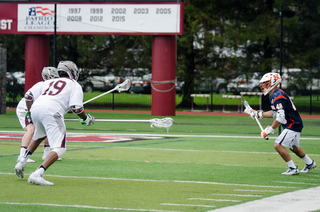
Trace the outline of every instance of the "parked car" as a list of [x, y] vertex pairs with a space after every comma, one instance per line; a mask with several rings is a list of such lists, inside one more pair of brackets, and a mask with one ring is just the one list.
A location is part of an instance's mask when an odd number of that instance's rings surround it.
[[[285, 90], [290, 96], [294, 96], [298, 94], [302, 94], [302, 95], [311, 93], [310, 92], [310, 87], [311, 85], [311, 90], [313, 93], [318, 92], [320, 92], [320, 77], [314, 75], [316, 75], [316, 74], [308, 70], [304, 70], [297, 68], [291, 68], [289, 69], [283, 69], [282, 72], [282, 79], [281, 88]], [[280, 71], [275, 69], [271, 72], [280, 73]]]
[[227, 85], [227, 91], [235, 94], [239, 94], [241, 92], [260, 92], [259, 82], [261, 79], [263, 75], [257, 72], [252, 72], [254, 73], [241, 74], [239, 75], [235, 78], [230, 80], [228, 84]]
[[143, 76], [135, 79], [131, 81], [131, 85], [130, 92], [135, 93], [151, 94], [151, 85], [152, 73], [144, 75]]
[[91, 92], [95, 90], [105, 91], [111, 89], [121, 82], [120, 78], [115, 76], [111, 73], [107, 73], [106, 71], [98, 69], [93, 69], [95, 70], [83, 71], [83, 72], [80, 76], [78, 81], [79, 83], [82, 87], [84, 92]]
[[194, 83], [195, 85], [194, 90], [195, 92], [206, 93], [216, 92], [218, 94], [225, 94], [227, 91], [227, 80], [223, 78], [218, 77], [214, 78], [212, 77], [206, 78], [202, 77], [204, 78], [197, 79], [196, 78]]

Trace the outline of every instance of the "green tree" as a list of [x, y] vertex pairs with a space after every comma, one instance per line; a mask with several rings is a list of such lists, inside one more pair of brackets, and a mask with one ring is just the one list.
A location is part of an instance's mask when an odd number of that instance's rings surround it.
[[25, 67], [25, 61], [24, 63], [25, 55], [25, 35], [20, 35], [16, 34], [18, 35], [0, 35], [0, 43], [3, 43], [7, 45], [7, 71], [10, 72], [14, 72], [23, 71], [24, 73]]

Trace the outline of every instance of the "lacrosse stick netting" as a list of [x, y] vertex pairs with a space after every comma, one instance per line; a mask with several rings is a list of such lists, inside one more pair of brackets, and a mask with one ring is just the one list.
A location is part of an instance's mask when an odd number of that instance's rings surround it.
[[155, 118], [150, 120], [151, 126], [153, 129], [153, 126], [159, 127], [163, 127], [167, 129], [167, 132], [169, 132], [169, 128], [172, 126], [173, 122], [174, 122], [172, 118], [166, 117], [168, 118], [159, 119]]

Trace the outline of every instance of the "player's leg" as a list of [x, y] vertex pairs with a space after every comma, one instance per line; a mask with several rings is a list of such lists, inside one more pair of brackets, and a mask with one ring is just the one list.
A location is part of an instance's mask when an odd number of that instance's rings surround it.
[[287, 171], [282, 173], [284, 175], [294, 175], [299, 174], [299, 170], [298, 169], [292, 160], [289, 153], [285, 147], [291, 147], [291, 141], [293, 140], [294, 134], [290, 133], [294, 131], [291, 131], [285, 129], [279, 136], [276, 140], [274, 144], [274, 147], [287, 164], [289, 168]]
[[41, 110], [35, 110], [33, 111], [31, 107], [33, 121], [35, 129], [34, 136], [35, 140], [31, 141], [24, 155], [21, 159], [15, 166], [14, 168], [15, 172], [18, 177], [23, 178], [24, 176], [24, 171], [26, 164], [27, 161], [31, 155], [39, 145], [46, 137], [46, 135], [44, 129], [44, 128], [41, 122], [39, 122], [39, 113], [41, 113]]
[[44, 152], [42, 158], [42, 160], [46, 160], [45, 159], [50, 152], [50, 146], [48, 142], [48, 141], [47, 137], [43, 142], [44, 146]]
[[315, 168], [316, 167], [316, 163], [306, 154], [303, 148], [299, 146], [300, 137], [300, 133], [297, 133], [297, 135], [294, 140], [291, 148], [289, 149], [293, 152], [305, 162], [305, 166], [300, 172], [304, 173], [308, 173], [310, 170]]
[[[44, 161], [46, 157], [47, 157], [50, 152], [50, 146], [47, 138], [43, 141], [44, 145], [44, 152], [42, 158], [43, 162]], [[57, 160], [57, 161], [61, 161], [63, 159], [59, 157]]]
[[50, 147], [54, 149], [48, 154], [48, 155], [43, 162], [38, 168], [38, 169], [29, 176], [28, 181], [30, 183], [41, 185], [54, 185], [52, 182], [46, 181], [43, 177], [44, 172], [60, 157], [66, 152], [65, 143], [66, 145], [66, 129], [63, 116], [58, 113], [56, 113], [50, 109], [43, 111], [45, 115], [44, 117], [43, 115], [41, 121], [45, 129]]
[[[26, 112], [25, 108], [17, 107], [16, 112], [18, 118], [21, 126], [26, 131], [22, 138], [21, 143], [20, 153], [18, 157], [17, 162], [22, 158], [25, 153], [28, 146], [31, 140], [35, 129], [33, 124], [30, 123], [28, 119], [26, 119], [25, 114], [26, 116]], [[27, 162], [35, 162], [35, 161], [29, 158]]]
[[[29, 144], [32, 139], [34, 132], [35, 128], [33, 124], [29, 124], [25, 127], [26, 133], [23, 135], [22, 140], [20, 152], [20, 154], [17, 161], [21, 160], [21, 159], [25, 153]], [[35, 161], [29, 158], [28, 158], [27, 162], [35, 162]]]

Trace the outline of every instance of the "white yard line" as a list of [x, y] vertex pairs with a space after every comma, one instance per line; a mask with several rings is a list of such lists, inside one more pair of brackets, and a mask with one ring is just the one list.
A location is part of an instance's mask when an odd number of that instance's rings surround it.
[[[95, 177], [71, 176], [53, 175], [45, 175], [47, 176], [65, 178], [74, 178], [93, 179], [107, 180], [122, 181], [127, 181], [146, 182], [155, 182], [172, 183], [170, 182], [177, 183], [188, 183], [193, 184], [191, 183], [200, 184], [218, 185], [222, 185], [241, 186], [249, 187], [266, 188], [296, 188], [298, 187], [288, 186], [277, 186], [257, 185], [244, 184], [224, 183], [215, 182], [197, 181], [191, 181], [171, 180], [163, 180], [143, 179], [135, 179], [115, 178]], [[0, 172], [0, 174], [9, 175], [15, 175], [15, 173], [8, 173]]]
[[[146, 136], [169, 137], [191, 137], [214, 138], [258, 138], [262, 139], [261, 136], [238, 136], [219, 135], [178, 135], [167, 133], [169, 134], [148, 134], [128, 133], [83, 133], [71, 133], [67, 132], [67, 135], [88, 135], [107, 136]], [[0, 133], [15, 134], [23, 134], [26, 132], [24, 131], [0, 131]], [[299, 139], [304, 140], [320, 140], [319, 138], [306, 138], [302, 137]], [[276, 139], [276, 135], [275, 137], [268, 137], [271, 139]]]
[[209, 212], [271, 212], [269, 211], [276, 212], [306, 212], [311, 211], [320, 210], [320, 186], [314, 188], [306, 189], [277, 195], [270, 197], [241, 204], [208, 211]]
[[226, 202], [240, 202], [243, 200], [233, 200], [221, 199], [217, 199], [203, 198], [188, 198], [188, 200], [198, 200], [211, 201]]
[[182, 204], [168, 203], [162, 203], [160, 205], [176, 206], [184, 206], [189, 207], [187, 206], [192, 207], [217, 207], [215, 206], [205, 205], [201, 205], [187, 204]]
[[247, 197], [261, 197], [264, 195], [249, 195], [243, 194], [245, 195], [239, 194], [212, 194], [210, 195], [224, 196], [232, 196]]
[[133, 211], [152, 212], [181, 212], [179, 211], [173, 211], [163, 210], [145, 209], [139, 209], [121, 208], [102, 207], [91, 206], [81, 205], [72, 205], [54, 204], [36, 203], [27, 203], [9, 202], [0, 202], [0, 204], [15, 205], [38, 205], [45, 206], [58, 207], [62, 207], [81, 208], [93, 209], [104, 210], [114, 210], [129, 211]]

